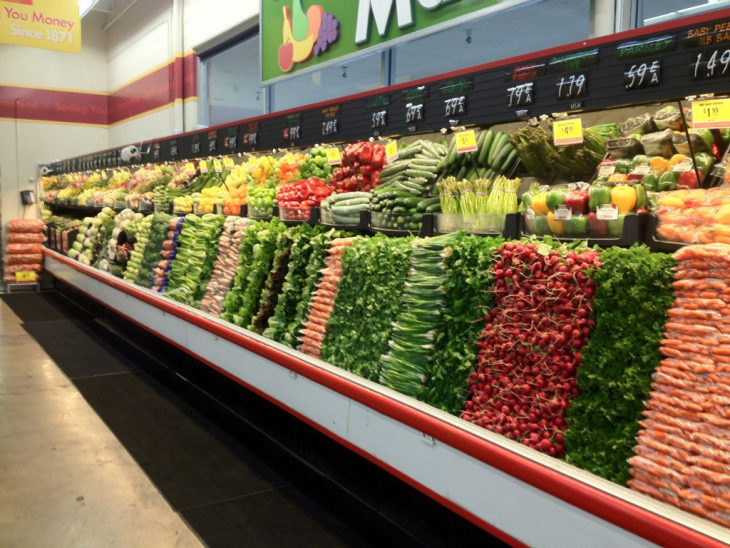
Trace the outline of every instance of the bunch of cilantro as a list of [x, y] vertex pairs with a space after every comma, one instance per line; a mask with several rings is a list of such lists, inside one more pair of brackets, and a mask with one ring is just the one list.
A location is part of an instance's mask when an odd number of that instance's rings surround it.
[[568, 410], [569, 428], [565, 435], [566, 459], [569, 463], [617, 483], [624, 484], [630, 477], [628, 460], [632, 455], [645, 401], [651, 389], [652, 374], [661, 360], [659, 349], [669, 308], [672, 304], [673, 267], [677, 264], [671, 255], [651, 252], [646, 246], [635, 246], [629, 249], [609, 248], [601, 254], [602, 267], [593, 274], [598, 288], [594, 297], [593, 314], [596, 325], [582, 356], [582, 365], [578, 368], [577, 380], [580, 393]]

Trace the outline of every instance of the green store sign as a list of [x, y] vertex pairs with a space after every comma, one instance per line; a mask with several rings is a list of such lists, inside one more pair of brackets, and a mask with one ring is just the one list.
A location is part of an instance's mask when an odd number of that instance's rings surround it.
[[262, 64], [262, 81], [268, 83], [287, 77], [295, 73], [307, 72], [337, 63], [429, 34], [498, 11], [513, 7], [532, 0], [261, 0], [260, 16]]

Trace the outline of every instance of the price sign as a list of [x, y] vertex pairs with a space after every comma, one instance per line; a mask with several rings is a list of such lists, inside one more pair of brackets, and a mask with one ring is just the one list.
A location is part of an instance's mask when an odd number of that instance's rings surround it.
[[214, 159], [214, 170], [218, 173], [222, 173], [223, 171], [223, 167], [221, 161], [218, 159]]
[[615, 166], [601, 166], [599, 169], [598, 176], [603, 178], [607, 178], [612, 176], [615, 172]]
[[455, 134], [453, 139], [456, 139], [456, 143], [457, 153], [461, 154], [462, 153], [472, 152], [477, 150], [477, 145], [476, 138], [474, 130], [470, 130], [464, 131]]
[[599, 206], [596, 211], [596, 216], [597, 220], [610, 221], [617, 220], [619, 212], [617, 206], [610, 204], [604, 204]]
[[398, 148], [397, 141], [390, 141], [385, 147], [387, 163], [391, 163], [398, 159]]
[[581, 144], [583, 141], [583, 134], [581, 118], [575, 117], [573, 118], [566, 118], [555, 120], [553, 124], [554, 144], [558, 146], [576, 144]]
[[710, 53], [709, 51], [698, 53], [694, 61], [691, 65], [691, 76], [692, 80], [699, 80], [730, 76], [730, 49], [715, 50]]
[[231, 158], [224, 158], [223, 163], [226, 169], [232, 170], [235, 166], [235, 161]]
[[16, 272], [15, 275], [16, 282], [20, 283], [35, 282], [36, 280], [36, 273], [31, 271], [23, 271], [21, 272]]
[[338, 165], [342, 163], [340, 151], [338, 148], [327, 148], [326, 151], [327, 160], [330, 165]]
[[202, 175], [208, 173], [208, 171], [207, 162], [203, 160], [199, 162], [199, 169]]
[[660, 73], [661, 67], [661, 61], [657, 60], [658, 61], [646, 62], [639, 64], [626, 65], [626, 69], [624, 75], [624, 84], [626, 90], [631, 90], [661, 85]]
[[696, 129], [719, 129], [730, 128], [730, 99], [709, 99], [707, 100], [698, 100], [692, 102], [692, 113], [693, 127]]
[[387, 124], [387, 110], [381, 110], [383, 111], [372, 112], [372, 128], [375, 129], [385, 127]]
[[258, 167], [258, 161], [256, 157], [254, 156], [250, 156], [248, 161], [250, 170], [255, 168]]
[[189, 162], [185, 164], [185, 166], [184, 170], [187, 174], [192, 175], [196, 173], [196, 169], [194, 164], [190, 162]]
[[676, 164], [673, 168], [673, 172], [683, 173], [689, 171], [691, 171], [694, 167], [693, 161], [691, 159], [687, 159], [680, 162]]
[[293, 153], [287, 153], [285, 157], [285, 161], [288, 163], [291, 168], [296, 168], [298, 164], [297, 163]]
[[455, 116], [464, 115], [466, 114], [466, 97], [464, 96], [457, 97], [444, 100], [445, 106], [445, 117], [450, 118]]
[[406, 124], [410, 124], [423, 121], [423, 104], [412, 104], [410, 103], [406, 105]]
[[648, 164], [638, 164], [632, 172], [632, 174], [639, 175], [646, 175], [650, 173], [651, 171], [651, 166]]
[[243, 139], [244, 141], [244, 145], [247, 146], [253, 146], [257, 145], [257, 133], [255, 132], [253, 133], [249, 133], [245, 134]]
[[217, 146], [217, 139], [210, 139], [208, 142], [208, 150], [209, 152], [213, 152], [216, 150]]
[[107, 179], [107, 177], [108, 179], [107, 174], [105, 170], [101, 172], [101, 178], [103, 179]]
[[200, 152], [200, 144], [199, 142], [195, 142], [192, 144], [191, 151], [192, 149], [192, 154], [199, 154]]
[[322, 122], [322, 136], [329, 136], [334, 135], [338, 133], [338, 120], [336, 117], [335, 119], [327, 120]]
[[567, 100], [576, 98], [585, 97], [586, 93], [586, 79], [585, 75], [582, 74], [578, 75], [562, 76], [556, 85], [557, 97], [560, 100]]
[[572, 218], [572, 210], [564, 206], [560, 206], [555, 209], [554, 216], [555, 221], [570, 221]]
[[527, 105], [531, 105], [533, 102], [533, 83], [530, 82], [511, 87], [507, 89], [508, 97], [508, 108], [515, 108]]

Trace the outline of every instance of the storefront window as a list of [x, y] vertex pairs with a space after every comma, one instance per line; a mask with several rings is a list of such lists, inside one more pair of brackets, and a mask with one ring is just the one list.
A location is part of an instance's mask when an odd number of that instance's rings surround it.
[[546, 0], [481, 18], [415, 41], [400, 45], [395, 48], [395, 83], [401, 83], [545, 49], [587, 39], [590, 34], [590, 0]]
[[719, 9], [730, 7], [730, 0], [643, 0], [639, 5], [639, 12], [638, 16], [639, 26], [643, 26], [660, 23], [666, 21], [698, 14]]
[[361, 58], [300, 76], [293, 77], [284, 81], [272, 85], [272, 111], [279, 111], [336, 98], [372, 90], [386, 85], [382, 53], [376, 53]]
[[213, 126], [264, 114], [265, 90], [260, 86], [261, 78], [259, 62], [259, 37], [258, 35], [204, 61], [204, 70], [207, 77], [203, 83], [206, 87], [205, 91], [207, 111], [202, 113], [201, 121], [204, 125]]

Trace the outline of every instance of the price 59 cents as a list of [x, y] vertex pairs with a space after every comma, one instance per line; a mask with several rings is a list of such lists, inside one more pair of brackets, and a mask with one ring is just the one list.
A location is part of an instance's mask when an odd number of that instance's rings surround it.
[[660, 84], [660, 77], [661, 61], [655, 60], [650, 63], [632, 64], [625, 74], [625, 88], [628, 90], [645, 87], [656, 86]]

